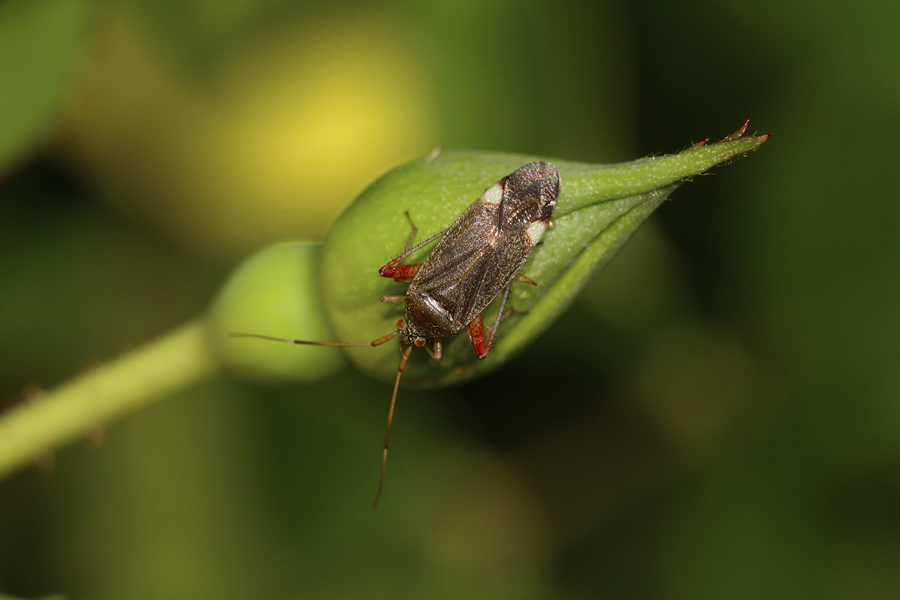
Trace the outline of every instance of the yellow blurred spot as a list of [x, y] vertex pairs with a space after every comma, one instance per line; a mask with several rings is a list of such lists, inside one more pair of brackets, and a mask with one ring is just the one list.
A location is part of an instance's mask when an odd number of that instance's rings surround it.
[[381, 20], [359, 12], [289, 22], [225, 64], [205, 82], [193, 82], [166, 61], [164, 48], [155, 47], [123, 13], [112, 19], [71, 110], [74, 157], [114, 204], [163, 228], [202, 254], [235, 256], [268, 242], [284, 239], [320, 240], [333, 220], [365, 185], [387, 170], [413, 156], [426, 153], [434, 144], [426, 83], [415, 50]]

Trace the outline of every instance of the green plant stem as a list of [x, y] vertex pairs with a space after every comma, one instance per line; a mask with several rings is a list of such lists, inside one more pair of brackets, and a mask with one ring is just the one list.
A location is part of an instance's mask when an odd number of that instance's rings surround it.
[[33, 401], [16, 406], [0, 418], [0, 477], [28, 463], [41, 453], [86, 434], [92, 426], [108, 421], [212, 375], [219, 369], [205, 343], [203, 321], [195, 320], [167, 335], [105, 365], [101, 368], [87, 372], [51, 390]]

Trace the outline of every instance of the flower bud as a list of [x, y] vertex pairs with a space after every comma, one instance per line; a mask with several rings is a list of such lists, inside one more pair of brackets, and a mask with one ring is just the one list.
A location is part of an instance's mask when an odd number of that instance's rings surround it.
[[252, 379], [273, 382], [311, 382], [331, 375], [344, 364], [340, 351], [334, 348], [297, 345], [243, 337], [234, 337], [234, 333], [250, 333], [285, 338], [328, 341], [330, 334], [319, 298], [316, 274], [321, 246], [304, 243], [285, 243], [266, 248], [244, 261], [230, 277], [214, 302], [205, 322], [208, 343], [211, 351], [224, 367]]
[[[543, 332], [617, 252], [637, 228], [681, 182], [720, 163], [758, 148], [769, 136], [742, 137], [747, 123], [737, 132], [717, 144], [700, 143], [675, 155], [652, 157], [617, 165], [593, 165], [548, 159], [561, 171], [562, 189], [552, 221], [555, 227], [547, 232], [520, 273], [537, 282], [536, 287], [514, 282], [507, 306], [517, 310], [501, 323], [490, 354], [479, 362], [464, 332], [444, 341], [442, 361], [434, 362], [423, 350], [414, 352], [403, 378], [405, 384], [438, 385], [460, 382], [499, 366]], [[548, 158], [483, 152], [445, 152], [437, 156], [415, 160], [388, 173], [369, 186], [333, 226], [323, 246], [318, 280], [326, 314], [335, 334], [333, 339], [348, 342], [368, 342], [392, 332], [403, 315], [402, 305], [381, 303], [381, 295], [403, 295], [406, 285], [378, 276], [379, 267], [401, 253], [411, 231], [407, 211], [418, 229], [416, 242], [448, 228], [471, 202], [496, 181], [527, 163]], [[395, 377], [401, 351], [396, 340], [375, 348], [348, 348], [348, 355], [360, 369], [387, 381]], [[494, 302], [484, 314], [485, 328], [492, 326], [500, 301]], [[404, 260], [408, 265], [426, 260], [431, 245]]]

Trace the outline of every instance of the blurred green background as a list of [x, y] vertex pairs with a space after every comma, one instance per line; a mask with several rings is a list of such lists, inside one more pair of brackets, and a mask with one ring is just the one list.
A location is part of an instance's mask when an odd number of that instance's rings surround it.
[[400, 390], [385, 497], [372, 511], [390, 388], [350, 370], [317, 385], [272, 390], [223, 375], [134, 414], [0, 482], [0, 594], [31, 598], [61, 591], [76, 599], [207, 598], [900, 598], [900, 245], [900, 172], [891, 159], [900, 131], [900, 4], [871, 1], [852, 4], [616, 1], [549, 3], [498, 0], [305, 3], [283, 0], [3, 0], [0, 17], [0, 402], [11, 407], [29, 385], [49, 387], [164, 333], [204, 311], [231, 269], [252, 250], [282, 239], [317, 239], [369, 180], [434, 146], [525, 152], [588, 162], [617, 162], [723, 137], [751, 117], [751, 132], [776, 134], [761, 151], [681, 187], [565, 316], [525, 354], [486, 379], [451, 390]]

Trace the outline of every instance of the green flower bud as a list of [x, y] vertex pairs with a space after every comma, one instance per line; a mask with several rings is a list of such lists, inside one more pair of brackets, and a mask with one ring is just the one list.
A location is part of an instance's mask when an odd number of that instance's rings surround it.
[[[675, 155], [652, 157], [617, 165], [594, 165], [549, 159], [561, 171], [562, 191], [553, 217], [554, 228], [548, 231], [521, 272], [539, 284], [535, 287], [514, 282], [507, 306], [519, 310], [501, 323], [489, 357], [479, 362], [464, 333], [444, 341], [444, 358], [437, 364], [424, 352], [415, 351], [402, 379], [406, 384], [439, 385], [460, 382], [499, 366], [543, 332], [617, 252], [638, 227], [681, 182], [720, 163], [758, 148], [770, 136], [742, 137], [746, 125], [720, 143], [708, 145], [703, 142]], [[326, 314], [335, 334], [331, 341], [368, 342], [393, 331], [403, 314], [402, 305], [381, 303], [381, 295], [403, 295], [406, 286], [378, 276], [379, 268], [402, 251], [410, 232], [407, 211], [419, 229], [418, 241], [447, 228], [487, 187], [526, 163], [547, 158], [483, 152], [444, 152], [435, 159], [423, 158], [397, 168], [374, 182], [336, 222], [324, 242], [319, 272], [319, 283]], [[385, 381], [395, 377], [401, 350], [397, 340], [376, 348], [350, 348], [346, 350], [357, 367]], [[483, 315], [486, 328], [493, 324], [499, 302], [495, 302]], [[430, 246], [405, 259], [408, 264], [425, 261]]]
[[316, 275], [320, 246], [306, 243], [284, 243], [264, 249], [243, 262], [225, 284], [205, 320], [205, 335], [211, 352], [221, 365], [248, 378], [271, 382], [311, 382], [331, 375], [344, 364], [340, 351], [334, 348], [296, 345], [242, 337], [234, 337], [234, 333], [249, 333], [288, 338], [323, 340], [330, 336], [317, 291]]

